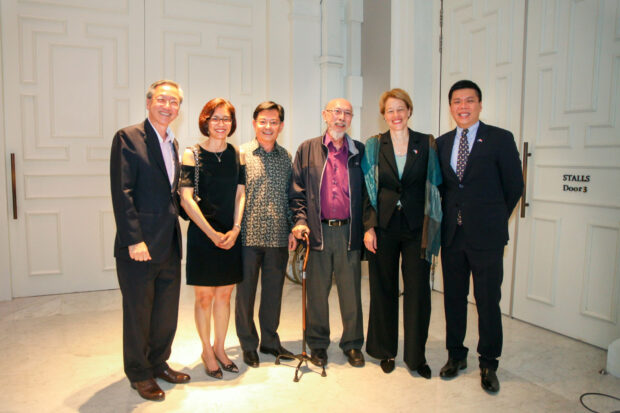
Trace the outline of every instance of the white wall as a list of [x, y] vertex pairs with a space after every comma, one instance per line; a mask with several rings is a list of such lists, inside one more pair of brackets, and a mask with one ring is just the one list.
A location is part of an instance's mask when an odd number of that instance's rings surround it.
[[407, 91], [411, 96], [414, 106], [414, 110], [409, 125], [412, 129], [425, 133], [432, 133], [437, 136], [439, 129], [439, 90], [440, 66], [438, 42], [439, 36], [439, 22], [440, 0], [391, 0], [391, 54], [390, 87], [400, 87]]
[[390, 27], [391, 9], [390, 4], [373, 0], [364, 0], [364, 10], [365, 16], [362, 28], [362, 72], [364, 79], [363, 97], [361, 113], [361, 129], [360, 140], [364, 140], [380, 132], [387, 130], [387, 126], [380, 113], [378, 104], [381, 94], [385, 91], [390, 89], [390, 47], [391, 31]]

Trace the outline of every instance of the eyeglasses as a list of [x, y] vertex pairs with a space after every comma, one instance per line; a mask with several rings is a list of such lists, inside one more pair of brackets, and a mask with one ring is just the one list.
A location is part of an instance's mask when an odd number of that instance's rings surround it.
[[353, 112], [352, 111], [344, 110], [338, 108], [336, 109], [326, 109], [326, 111], [332, 113], [332, 115], [338, 117], [342, 115], [343, 115], [346, 117], [350, 118], [353, 116]]
[[225, 124], [227, 124], [232, 123], [232, 119], [229, 117], [221, 117], [223, 118], [216, 117], [212, 117], [208, 119], [211, 123], [216, 124], [220, 122], [222, 122]]
[[280, 124], [280, 121], [278, 120], [272, 120], [268, 121], [264, 119], [259, 119], [261, 120], [256, 121], [256, 124], [261, 127], [267, 127], [268, 125], [275, 128], [276, 126], [277, 128]]
[[166, 106], [166, 104], [168, 104], [173, 108], [178, 108], [180, 105], [179, 101], [175, 99], [171, 98], [172, 99], [167, 99], [163, 97], [157, 97], [155, 100], [156, 103], [161, 106]]

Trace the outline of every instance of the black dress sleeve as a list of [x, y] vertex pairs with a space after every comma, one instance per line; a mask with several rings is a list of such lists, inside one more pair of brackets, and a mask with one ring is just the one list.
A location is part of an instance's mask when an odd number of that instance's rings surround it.
[[181, 171], [179, 181], [179, 187], [194, 187], [194, 182], [195, 166], [185, 165], [181, 165]]

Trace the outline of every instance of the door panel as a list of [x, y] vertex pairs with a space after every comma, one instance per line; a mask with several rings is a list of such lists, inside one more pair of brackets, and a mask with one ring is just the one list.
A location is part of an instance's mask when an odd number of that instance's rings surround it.
[[239, 144], [250, 140], [254, 135], [251, 123], [253, 111], [256, 105], [267, 98], [266, 58], [267, 54], [267, 33], [263, 24], [267, 20], [265, 0], [258, 1], [248, 0], [225, 4], [194, 1], [179, 2], [175, 0], [155, 0], [150, 2], [146, 12], [146, 79], [171, 78], [180, 83], [185, 95], [182, 110], [173, 126], [181, 147], [192, 145], [202, 138], [198, 126], [199, 115], [205, 103], [213, 98], [223, 97], [231, 101], [236, 110], [237, 130], [228, 142]]
[[[466, 1], [444, 0], [442, 73], [441, 78], [440, 134], [447, 132], [457, 127], [450, 114], [447, 95], [450, 88], [457, 80], [470, 79], [477, 83], [482, 90], [482, 121], [511, 131], [518, 141], [520, 134], [521, 98], [522, 80], [523, 36], [525, 5], [523, 1], [517, 0], [488, 1], [476, 0]], [[510, 223], [510, 241], [504, 251], [504, 280], [502, 286], [501, 312], [509, 313], [512, 282], [512, 274], [514, 251], [515, 218], [513, 213]], [[436, 277], [434, 288], [443, 291], [443, 283], [441, 277]], [[473, 301], [473, 293], [469, 296]]]
[[615, 1], [561, 1], [529, 2], [525, 74], [523, 139], [530, 142], [531, 153], [527, 191], [529, 206], [525, 218], [520, 219], [514, 302], [515, 317], [605, 348], [620, 335], [619, 312], [620, 274], [620, 163], [620, 128], [618, 124], [620, 87], [620, 38], [618, 28], [619, 3]]
[[111, 250], [114, 234], [109, 196], [108, 165], [110, 142], [115, 130], [142, 116], [144, 104], [143, 91], [143, 3], [134, 1], [86, 2], [65, 1], [35, 2], [3, 0], [1, 5], [6, 144], [8, 152], [17, 154], [18, 219], [9, 221], [13, 297], [112, 288], [117, 287]]

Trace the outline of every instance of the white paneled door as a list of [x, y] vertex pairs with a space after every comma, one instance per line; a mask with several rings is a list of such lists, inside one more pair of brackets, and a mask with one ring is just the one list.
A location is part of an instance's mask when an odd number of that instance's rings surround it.
[[13, 297], [112, 288], [117, 286], [112, 249], [114, 233], [114, 225], [109, 194], [108, 172], [109, 144], [116, 129], [142, 117], [144, 112], [143, 3], [122, 0], [96, 1], [30, 1], [2, 0], [1, 5], [6, 153], [14, 153], [16, 161], [17, 219], [10, 219], [9, 227], [11, 256], [12, 291]]
[[620, 102], [620, 2], [612, 0], [565, 1], [529, 1], [525, 75], [523, 140], [528, 142], [530, 147], [527, 193], [528, 207], [519, 222], [514, 300], [514, 317], [533, 323], [604, 348], [620, 336]]
[[[35, 0], [1, 0], [2, 39], [6, 152], [14, 154], [16, 159], [17, 219], [11, 219], [9, 225], [12, 297], [117, 288], [113, 249], [115, 229], [109, 190], [109, 149], [112, 137], [117, 129], [145, 119], [145, 89], [156, 79], [168, 78], [178, 81], [186, 93], [179, 117], [173, 126], [182, 148], [199, 140], [198, 116], [204, 104], [213, 97], [229, 98], [237, 110], [237, 131], [230, 141], [237, 144], [252, 139], [251, 119], [254, 106], [268, 98], [267, 65], [267, 1], [242, 0], [225, 2], [187, 0]], [[288, 25], [280, 24], [270, 32], [288, 34]], [[281, 50], [280, 55], [285, 58], [289, 50]]]
[[146, 47], [146, 79], [173, 78], [182, 85], [185, 95], [182, 112], [175, 122], [175, 128], [182, 148], [196, 143], [201, 137], [198, 127], [198, 117], [205, 103], [216, 96], [226, 98], [236, 107], [237, 132], [228, 140], [235, 144], [243, 143], [254, 137], [251, 121], [255, 106], [267, 98], [267, 31], [264, 26], [267, 21], [266, 0], [243, 0], [232, 2], [211, 2], [191, 0], [149, 0], [145, 19]]
[[[523, 0], [505, 0], [489, 2], [480, 0], [466, 1], [444, 1], [443, 22], [443, 46], [440, 107], [441, 118], [440, 133], [445, 133], [457, 127], [450, 115], [447, 93], [454, 82], [464, 79], [470, 79], [477, 83], [482, 90], [482, 104], [481, 121], [512, 131], [516, 140], [520, 135], [520, 99], [522, 86], [523, 34], [525, 7]], [[504, 281], [502, 287], [502, 312], [509, 314], [514, 250], [515, 217], [513, 213], [510, 223], [510, 241], [504, 252]], [[442, 277], [435, 277], [435, 288], [443, 290]]]

